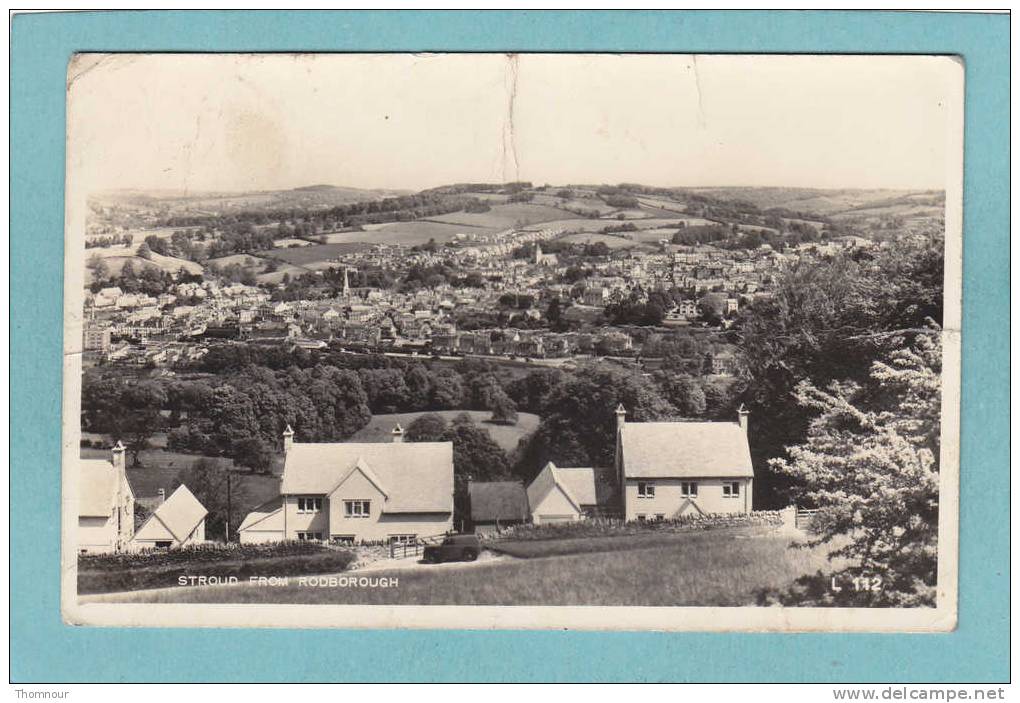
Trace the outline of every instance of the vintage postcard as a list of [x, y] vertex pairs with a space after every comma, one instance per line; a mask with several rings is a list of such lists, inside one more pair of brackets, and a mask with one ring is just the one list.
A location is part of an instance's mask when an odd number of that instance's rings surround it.
[[68, 66], [62, 564], [64, 621], [87, 626], [170, 626], [793, 631], [947, 631], [956, 625], [964, 66], [949, 56], [590, 54], [175, 54], [77, 54]]

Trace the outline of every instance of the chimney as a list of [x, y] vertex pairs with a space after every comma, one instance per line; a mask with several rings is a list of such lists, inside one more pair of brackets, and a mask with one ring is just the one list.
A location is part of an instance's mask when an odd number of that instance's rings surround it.
[[738, 423], [746, 436], [748, 432], [748, 420], [750, 412], [743, 403], [741, 404], [737, 411], [738, 419]]
[[284, 454], [288, 453], [292, 447], [293, 444], [294, 432], [289, 424], [288, 424], [283, 434], [283, 450]]
[[626, 420], [626, 410], [621, 402], [615, 410], [617, 431], [619, 432], [624, 427]]
[[164, 488], [160, 488], [158, 491], [158, 505], [162, 505], [166, 499], [166, 494]]
[[392, 441], [395, 443], [402, 443], [404, 440], [404, 431], [399, 422], [392, 431]]
[[115, 446], [111, 448], [111, 462], [117, 475], [122, 478], [126, 476], [125, 470], [126, 468], [126, 448], [121, 441], [118, 441]]

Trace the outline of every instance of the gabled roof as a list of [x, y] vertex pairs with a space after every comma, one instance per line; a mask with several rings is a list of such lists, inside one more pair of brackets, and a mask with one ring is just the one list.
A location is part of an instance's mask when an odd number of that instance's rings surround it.
[[366, 462], [364, 458], [359, 456], [354, 465], [333, 488], [326, 492], [330, 495], [338, 489], [355, 473], [361, 473], [384, 497], [384, 499], [389, 497], [389, 492], [382, 481]]
[[515, 520], [527, 520], [529, 508], [528, 503], [528, 497], [523, 485], [516, 481], [505, 481], [501, 482], [470, 482], [468, 487], [472, 520], [476, 521]]
[[451, 442], [388, 442], [384, 443], [295, 443], [287, 453], [280, 490], [282, 495], [327, 495], [335, 490], [359, 464], [366, 477], [378, 486], [386, 498], [382, 508], [382, 512], [453, 512], [453, 446]]
[[577, 511], [581, 512], [581, 503], [578, 498], [574, 496], [569, 485], [561, 479], [561, 470], [550, 460], [527, 488], [528, 501], [532, 511], [554, 490], [558, 488]]
[[249, 529], [261, 523], [271, 517], [280, 513], [283, 505], [283, 500], [282, 496], [277, 496], [256, 507], [252, 511], [247, 514], [238, 528], [238, 531]]
[[149, 540], [164, 537], [168, 535], [178, 542], [183, 542], [206, 516], [208, 511], [191, 492], [183, 483], [164, 503], [157, 508], [136, 533], [135, 540]]
[[629, 478], [754, 478], [747, 436], [738, 423], [729, 422], [649, 422], [645, 423], [628, 423], [623, 426], [620, 436], [624, 465], [624, 475]]
[[595, 479], [595, 470], [589, 467], [583, 468], [579, 467], [569, 468], [556, 467], [556, 475], [559, 481], [569, 492], [579, 505], [597, 505], [597, 497]]
[[107, 517], [112, 514], [114, 505], [117, 486], [117, 478], [115, 470], [111, 462], [103, 460], [80, 460], [79, 507], [79, 517]]

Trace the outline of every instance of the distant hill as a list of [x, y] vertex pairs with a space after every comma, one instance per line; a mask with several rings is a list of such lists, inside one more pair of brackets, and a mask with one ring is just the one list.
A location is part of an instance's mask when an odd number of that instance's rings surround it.
[[280, 209], [293, 208], [322, 209], [350, 203], [376, 200], [406, 194], [411, 191], [383, 189], [365, 189], [318, 184], [284, 190], [239, 192], [155, 190], [111, 190], [95, 193], [88, 200], [95, 207], [113, 207], [129, 209], [158, 210], [168, 213], [203, 212], [214, 212], [223, 213], [242, 210]]
[[941, 191], [876, 189], [824, 189], [768, 187], [714, 187], [710, 188], [688, 188], [689, 192], [713, 198], [751, 203], [761, 209], [781, 208], [794, 211], [807, 212], [833, 217], [880, 208], [908, 208], [925, 207], [944, 208], [945, 194]]

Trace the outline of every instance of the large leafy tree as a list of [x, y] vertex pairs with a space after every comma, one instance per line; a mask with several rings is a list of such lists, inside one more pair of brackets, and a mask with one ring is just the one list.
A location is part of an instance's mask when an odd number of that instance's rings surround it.
[[815, 411], [793, 401], [796, 388], [805, 381], [823, 388], [836, 379], [863, 383], [868, 377], [872, 363], [914, 336], [924, 333], [926, 318], [942, 324], [943, 239], [906, 239], [890, 243], [875, 256], [844, 254], [822, 262], [801, 261], [781, 272], [774, 294], [745, 309], [738, 322], [736, 334], [744, 371], [742, 399], [751, 409], [749, 438], [756, 467], [764, 480], [756, 482], [755, 504], [761, 507], [786, 505], [794, 480], [772, 472], [767, 459], [785, 456], [785, 447], [803, 441]]
[[890, 353], [885, 360], [873, 363], [867, 383], [834, 382], [822, 390], [806, 380], [798, 385], [795, 394], [799, 404], [816, 412], [804, 443], [789, 448], [789, 457], [772, 460], [774, 470], [795, 477], [803, 485], [799, 492], [806, 501], [821, 508], [812, 525], [819, 542], [835, 542], [834, 558], [846, 559], [848, 564], [831, 575], [805, 578], [786, 598], [801, 603], [909, 606], [935, 604], [937, 561], [942, 343], [939, 329], [933, 326], [929, 334], [919, 334], [913, 345]]
[[545, 401], [539, 428], [521, 452], [515, 471], [525, 480], [529, 480], [550, 460], [562, 466], [610, 466], [614, 459], [616, 428], [616, 408], [621, 404], [627, 409], [627, 420], [642, 421], [661, 420], [676, 416], [676, 410], [662, 395], [660, 388], [650, 379], [633, 370], [602, 364], [593, 364], [582, 367], [551, 389]]

